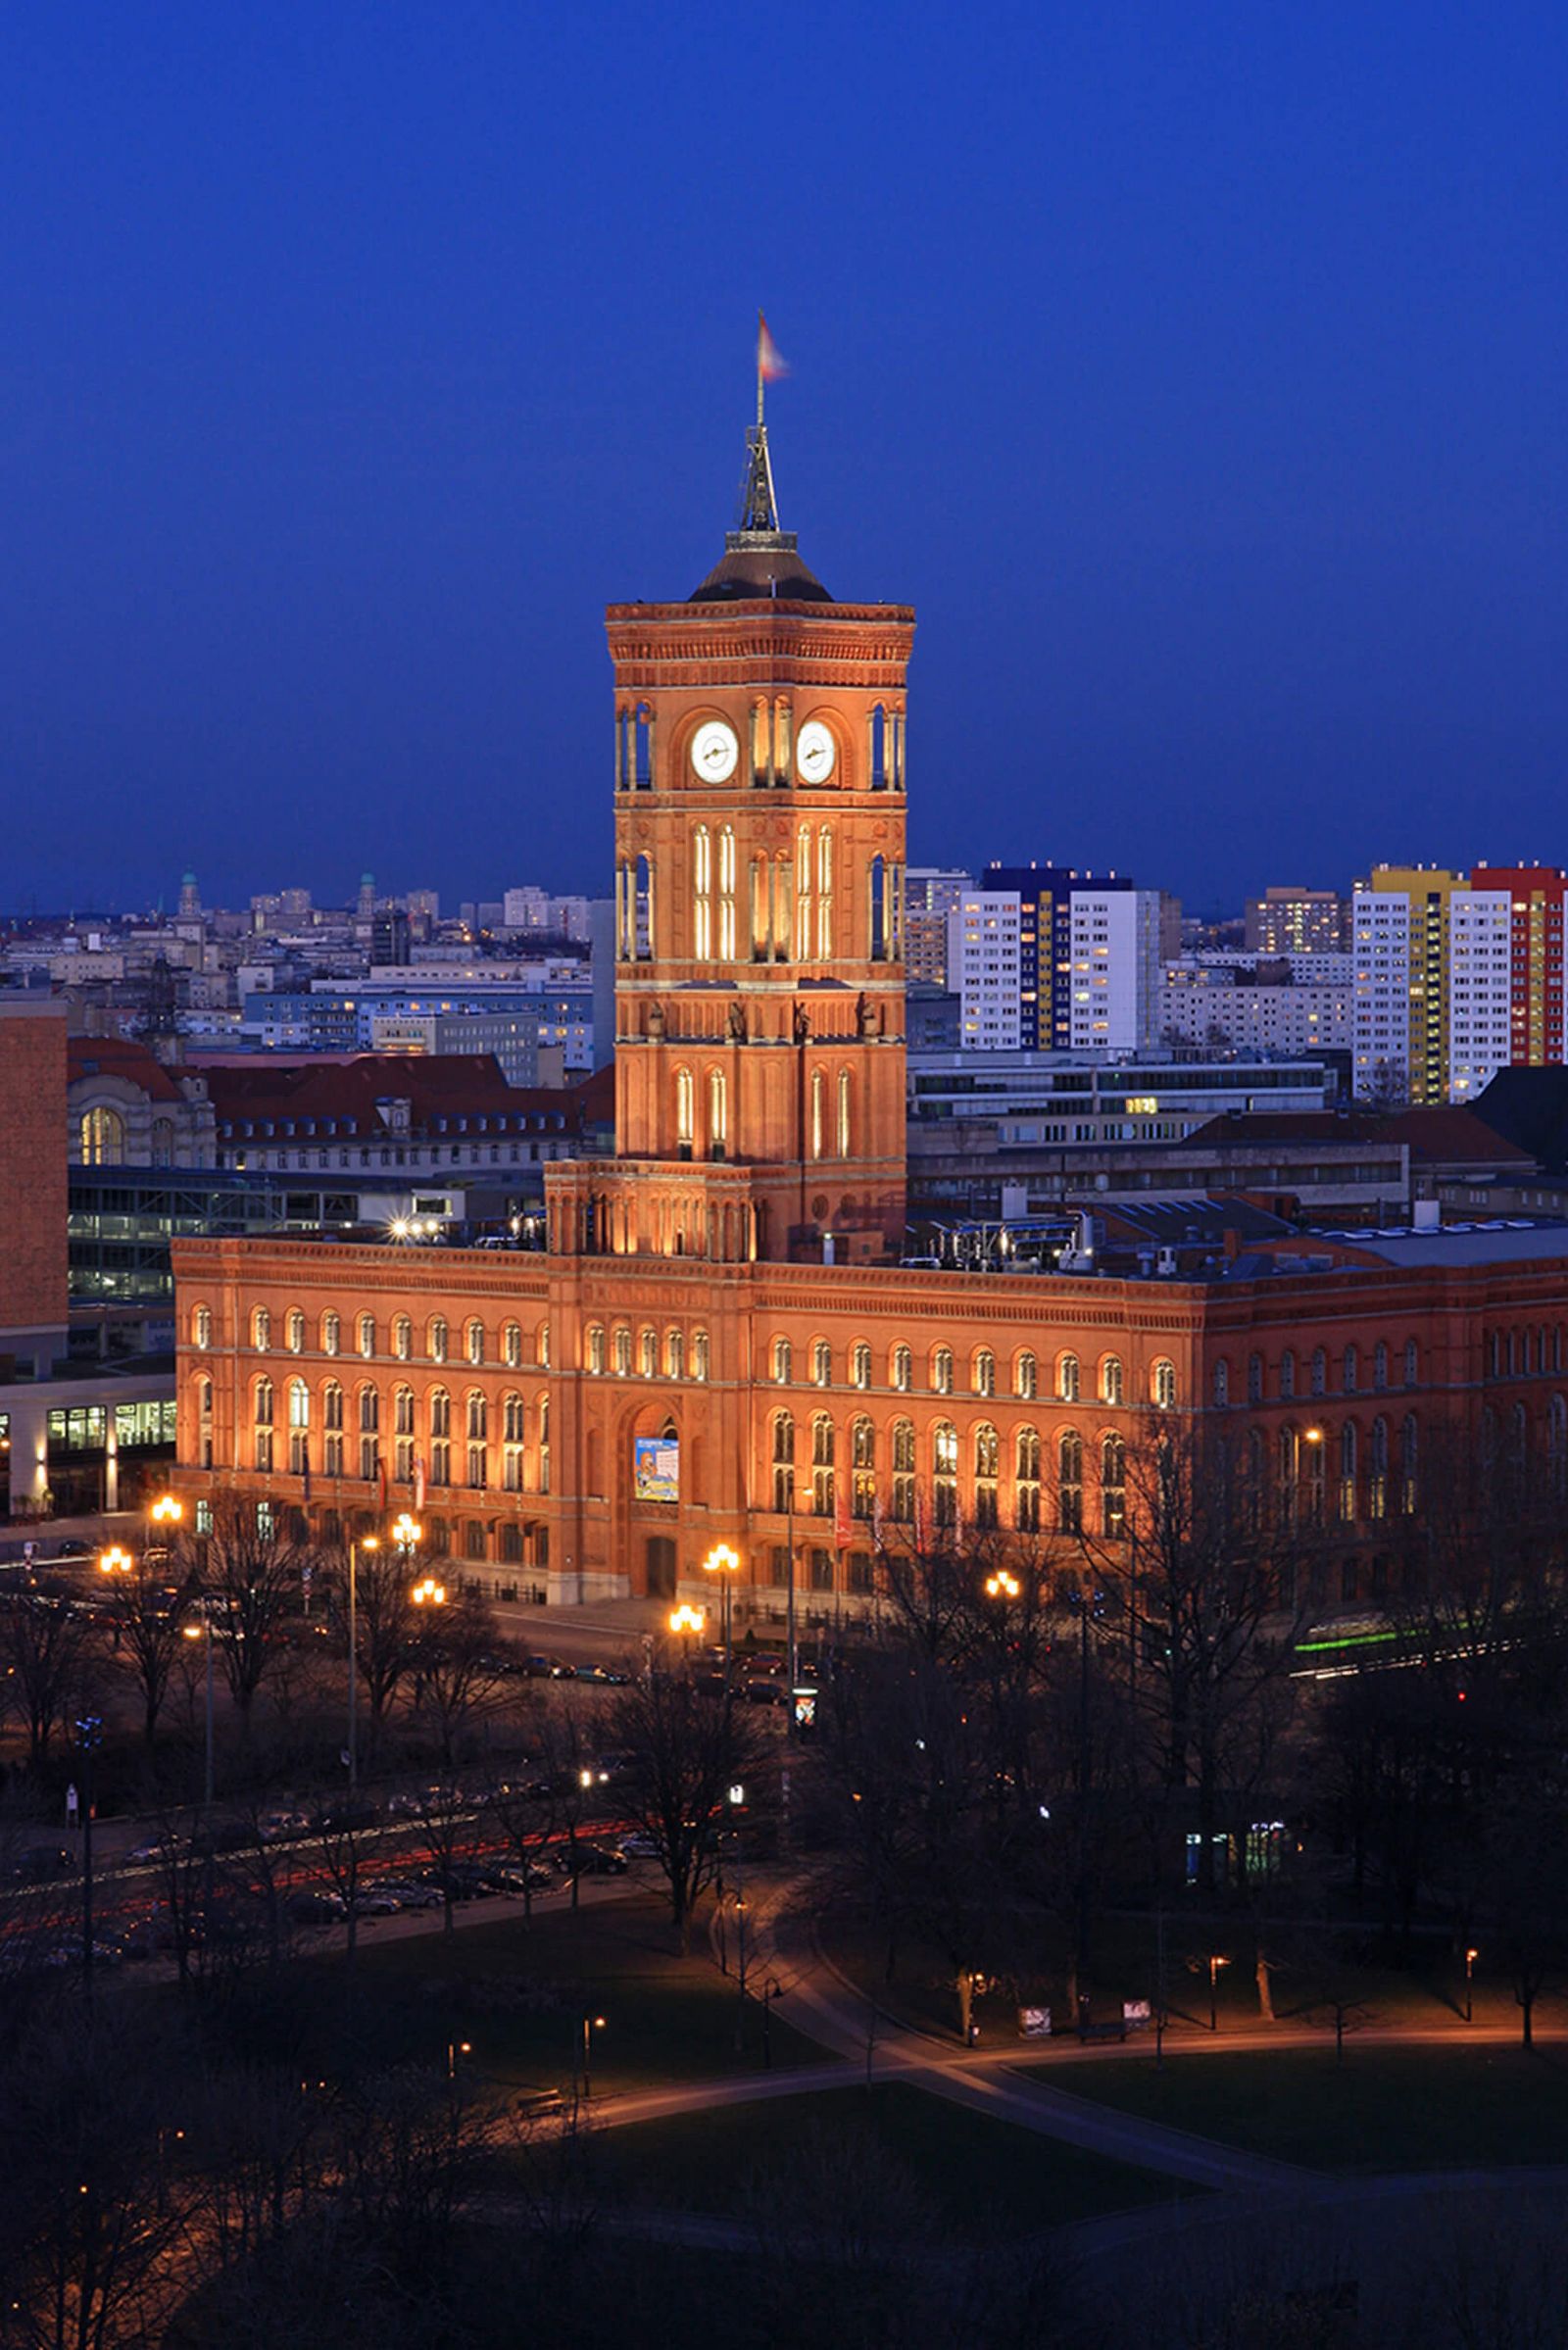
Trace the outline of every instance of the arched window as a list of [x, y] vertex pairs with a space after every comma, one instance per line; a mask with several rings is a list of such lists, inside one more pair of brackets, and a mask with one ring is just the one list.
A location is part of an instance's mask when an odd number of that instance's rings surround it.
[[1058, 1497], [1057, 1520], [1059, 1531], [1065, 1534], [1081, 1534], [1083, 1530], [1083, 1453], [1081, 1437], [1075, 1430], [1060, 1432], [1057, 1442], [1057, 1486]]
[[1038, 1378], [1037, 1358], [1033, 1351], [1023, 1350], [1015, 1358], [1013, 1374], [1013, 1393], [1018, 1398], [1032, 1400], [1036, 1398]]
[[1172, 1409], [1176, 1402], [1176, 1376], [1174, 1364], [1167, 1359], [1160, 1359], [1153, 1365], [1152, 1375], [1152, 1400], [1157, 1409]]
[[1341, 1427], [1339, 1439], [1339, 1517], [1345, 1523], [1353, 1523], [1357, 1516], [1357, 1430], [1354, 1422], [1347, 1421]]
[[1109, 1355], [1102, 1359], [1100, 1370], [1100, 1399], [1102, 1403], [1114, 1406], [1121, 1405], [1124, 1400], [1124, 1373], [1121, 1357]]
[[590, 1326], [586, 1335], [585, 1368], [591, 1375], [603, 1375], [606, 1365], [606, 1335], [604, 1326], [596, 1323]]
[[990, 1348], [982, 1347], [974, 1353], [971, 1368], [971, 1391], [976, 1396], [993, 1397], [996, 1392], [996, 1369], [994, 1352]]
[[977, 1529], [986, 1530], [997, 1528], [999, 1521], [998, 1487], [1000, 1475], [1000, 1442], [997, 1430], [989, 1423], [981, 1423], [975, 1428], [973, 1437], [974, 1519]]
[[915, 1433], [912, 1423], [907, 1420], [898, 1420], [892, 1428], [890, 1445], [892, 1517], [895, 1522], [906, 1525], [913, 1523], [916, 1476]]
[[305, 1315], [298, 1307], [289, 1309], [285, 1322], [285, 1346], [287, 1351], [297, 1354], [303, 1350], [305, 1342]]
[[552, 1357], [551, 1324], [546, 1320], [537, 1326], [535, 1334], [535, 1359], [539, 1367], [546, 1369], [550, 1368]]
[[954, 1369], [952, 1349], [942, 1346], [934, 1350], [931, 1359], [931, 1385], [933, 1392], [944, 1395], [952, 1394]]
[[1389, 1423], [1380, 1415], [1373, 1421], [1369, 1432], [1367, 1508], [1370, 1519], [1381, 1520], [1387, 1513], [1388, 1499], [1389, 1448]]
[[397, 1359], [406, 1361], [411, 1359], [413, 1351], [413, 1328], [411, 1318], [404, 1313], [395, 1318], [392, 1331], [394, 1355]]
[[858, 1389], [868, 1389], [871, 1382], [872, 1353], [868, 1343], [861, 1341], [856, 1343], [851, 1350], [850, 1365], [851, 1384]]
[[1279, 1375], [1279, 1394], [1282, 1398], [1294, 1398], [1297, 1389], [1297, 1364], [1294, 1350], [1287, 1348], [1281, 1356]]
[[1419, 1352], [1418, 1342], [1413, 1338], [1409, 1338], [1405, 1344], [1403, 1361], [1403, 1381], [1406, 1388], [1414, 1388], [1419, 1383]]
[[253, 1311], [251, 1319], [251, 1335], [253, 1348], [261, 1353], [270, 1350], [271, 1327], [270, 1310], [265, 1306], [257, 1306]]
[[956, 1428], [950, 1422], [940, 1421], [933, 1428], [932, 1439], [934, 1522], [938, 1528], [956, 1528], [957, 1521], [957, 1487], [958, 1442]]
[[439, 1316], [431, 1319], [428, 1326], [427, 1348], [429, 1359], [438, 1363], [445, 1363], [448, 1357], [449, 1332], [446, 1320]]
[[320, 1321], [320, 1346], [322, 1353], [330, 1357], [335, 1357], [339, 1354], [341, 1346], [341, 1322], [339, 1314], [334, 1310], [328, 1310], [322, 1314]]
[[710, 1155], [722, 1158], [727, 1149], [727, 1083], [723, 1072], [714, 1069], [709, 1075], [709, 1135]]
[[1041, 1441], [1038, 1429], [1026, 1426], [1017, 1432], [1015, 1440], [1015, 1523], [1020, 1532], [1039, 1533], [1041, 1520]]
[[289, 1383], [287, 1398], [289, 1441], [289, 1474], [302, 1477], [309, 1474], [309, 1446], [310, 1401], [309, 1389], [303, 1379], [294, 1379]]
[[792, 1346], [786, 1338], [774, 1338], [771, 1348], [771, 1377], [774, 1384], [791, 1384], [793, 1379]]
[[736, 846], [733, 828], [727, 824], [721, 827], [718, 837], [718, 955], [721, 960], [734, 961], [737, 952], [736, 888]]
[[817, 851], [817, 931], [816, 952], [819, 959], [831, 959], [834, 954], [834, 837], [830, 826], [822, 825], [818, 830]]
[[483, 1490], [488, 1484], [488, 1449], [487, 1444], [488, 1415], [486, 1398], [480, 1391], [470, 1391], [466, 1399], [466, 1484], [469, 1489]]
[[890, 1360], [890, 1385], [895, 1392], [907, 1393], [912, 1381], [912, 1352], [907, 1345], [900, 1344], [893, 1348]]
[[503, 1490], [515, 1493], [523, 1491], [523, 1475], [525, 1417], [523, 1397], [515, 1392], [510, 1392], [503, 1397]]
[[849, 1071], [840, 1071], [837, 1083], [837, 1154], [840, 1159], [848, 1159], [852, 1154], [852, 1079]]
[[487, 1399], [480, 1390], [469, 1390], [466, 1398], [466, 1438], [471, 1441], [482, 1441], [486, 1439], [488, 1418]]
[[666, 1376], [673, 1380], [683, 1379], [685, 1370], [685, 1339], [683, 1331], [677, 1327], [666, 1330], [664, 1346]]
[[875, 1426], [868, 1416], [860, 1415], [851, 1425], [851, 1461], [853, 1477], [852, 1515], [858, 1522], [871, 1522], [875, 1514]]
[[88, 1166], [123, 1164], [125, 1145], [125, 1123], [118, 1111], [102, 1106], [87, 1111], [79, 1121], [80, 1163]]
[[198, 1381], [196, 1391], [198, 1427], [197, 1442], [197, 1466], [209, 1470], [214, 1466], [215, 1448], [213, 1425], [214, 1403], [214, 1381], [205, 1377]]
[[696, 960], [710, 960], [712, 954], [712, 881], [710, 833], [706, 823], [694, 826], [692, 838], [693, 865], [693, 955]]
[[212, 1311], [209, 1305], [203, 1303], [194, 1307], [191, 1326], [193, 1346], [200, 1350], [210, 1349], [212, 1339]]
[[1376, 1392], [1386, 1391], [1389, 1383], [1390, 1354], [1387, 1343], [1380, 1341], [1375, 1345], [1373, 1364], [1373, 1387]]
[[1250, 1404], [1258, 1404], [1263, 1400], [1264, 1387], [1264, 1365], [1262, 1355], [1255, 1352], [1250, 1356], [1248, 1370], [1248, 1399]]
[[1419, 1434], [1416, 1416], [1412, 1413], [1405, 1416], [1400, 1430], [1400, 1507], [1407, 1514], [1414, 1513], [1417, 1498], [1419, 1462]]
[[1352, 1395], [1357, 1392], [1359, 1381], [1359, 1360], [1357, 1347], [1351, 1343], [1345, 1347], [1342, 1362], [1342, 1386], [1344, 1394]]
[[773, 1414], [771, 1458], [772, 1465], [773, 1508], [777, 1514], [787, 1514], [793, 1507], [795, 1442], [793, 1416], [786, 1411]]
[[630, 1329], [623, 1325], [616, 1325], [612, 1336], [612, 1371], [616, 1376], [625, 1377], [630, 1375], [632, 1343]]
[[819, 1517], [832, 1517], [835, 1513], [835, 1430], [831, 1416], [819, 1412], [812, 1419], [812, 1513]]
[[1327, 1392], [1327, 1356], [1325, 1348], [1319, 1346], [1313, 1350], [1310, 1366], [1311, 1395], [1321, 1397]]
[[1229, 1377], [1229, 1362], [1224, 1358], [1220, 1358], [1213, 1364], [1212, 1379], [1213, 1405], [1220, 1408], [1227, 1407], [1230, 1399]]
[[1080, 1367], [1077, 1355], [1071, 1352], [1064, 1352], [1058, 1358], [1056, 1368], [1056, 1394], [1059, 1400], [1066, 1402], [1077, 1402], [1080, 1398]]
[[537, 1451], [538, 1473], [538, 1490], [543, 1494], [548, 1494], [552, 1488], [551, 1399], [548, 1395], [539, 1397], [536, 1412], [539, 1433]]
[[812, 936], [812, 882], [811, 834], [808, 826], [801, 825], [797, 833], [795, 868], [795, 902], [796, 923], [795, 959], [801, 963], [811, 959]]
[[413, 1390], [406, 1385], [398, 1385], [393, 1392], [394, 1476], [398, 1483], [407, 1484], [413, 1482], [415, 1471], [416, 1401]]
[[520, 1325], [514, 1321], [510, 1321], [505, 1324], [503, 1332], [503, 1358], [507, 1368], [519, 1368], [522, 1361], [522, 1337]]
[[466, 1359], [471, 1365], [481, 1365], [484, 1359], [484, 1331], [482, 1322], [476, 1319], [470, 1319], [466, 1326]]
[[826, 1081], [824, 1073], [820, 1068], [812, 1071], [810, 1082], [810, 1154], [813, 1159], [821, 1159], [825, 1153], [825, 1139], [824, 1135]]
[[710, 1336], [706, 1330], [700, 1330], [693, 1334], [691, 1356], [691, 1375], [694, 1381], [705, 1382], [709, 1379], [710, 1366]]
[[258, 1472], [270, 1473], [273, 1466], [273, 1438], [274, 1395], [271, 1379], [263, 1377], [255, 1382], [253, 1392], [253, 1464]]
[[368, 1358], [374, 1356], [376, 1344], [374, 1315], [368, 1312], [361, 1312], [357, 1323], [358, 1350], [362, 1357]]
[[683, 1151], [689, 1152], [695, 1145], [695, 1086], [692, 1071], [684, 1066], [677, 1069], [675, 1077], [676, 1132], [677, 1147]]
[[811, 1379], [813, 1384], [819, 1387], [830, 1387], [832, 1378], [831, 1345], [823, 1339], [813, 1343], [811, 1350]]
[[1126, 1530], [1126, 1456], [1124, 1440], [1116, 1434], [1107, 1434], [1101, 1441], [1102, 1530], [1106, 1537], [1120, 1537]]
[[446, 1389], [438, 1388], [431, 1392], [428, 1400], [430, 1439], [429, 1484], [436, 1487], [446, 1487], [451, 1485], [451, 1396]]
[[645, 1327], [640, 1331], [638, 1345], [638, 1364], [640, 1376], [646, 1379], [654, 1378], [658, 1375], [659, 1352], [657, 1332], [652, 1327]]

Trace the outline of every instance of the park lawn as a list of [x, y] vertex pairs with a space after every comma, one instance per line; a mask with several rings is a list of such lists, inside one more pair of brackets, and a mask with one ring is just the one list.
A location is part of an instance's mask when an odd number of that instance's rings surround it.
[[1014, 2076], [1270, 2157], [1325, 2170], [1396, 2172], [1457, 2167], [1568, 2163], [1568, 2047], [1359, 2047], [1351, 2035], [1339, 2062], [1332, 2047], [1225, 2054], [1168, 2052], [1164, 2070], [1156, 2070], [1152, 2045], [1130, 2057], [1111, 2053], [1064, 2071], [1017, 2067]]
[[[570, 2086], [584, 2016], [606, 2019], [592, 2033], [592, 2081], [596, 2095], [745, 2074], [762, 2069], [762, 2011], [755, 1997], [748, 1997], [737, 2053], [738, 1985], [715, 1966], [704, 1935], [696, 1933], [689, 1957], [677, 1953], [664, 1907], [655, 1896], [637, 1895], [581, 1909], [539, 1906], [528, 1923], [516, 1905], [492, 1922], [383, 1942], [364, 1939], [353, 1972], [350, 2016], [357, 2037], [371, 2040], [384, 2060], [440, 2060], [451, 2047], [475, 2081], [505, 2087]], [[772, 2006], [771, 2063], [775, 2070], [824, 2061], [821, 2048], [789, 2027], [786, 1999]], [[347, 1969], [341, 1957], [313, 1962], [342, 1998]], [[320, 2057], [329, 2064], [331, 2047], [323, 2036]]]
[[997, 2243], [1099, 2215], [1173, 2198], [1193, 2191], [1167, 2178], [1084, 2153], [1007, 2122], [993, 2121], [908, 2085], [882, 2084], [816, 2091], [602, 2130], [593, 2139], [595, 2164], [607, 2192], [657, 2209], [745, 2218], [759, 2193], [772, 2194], [772, 2175], [810, 2165], [824, 2140], [849, 2135], [856, 2146], [885, 2157], [907, 2179], [936, 2228], [971, 2244]]

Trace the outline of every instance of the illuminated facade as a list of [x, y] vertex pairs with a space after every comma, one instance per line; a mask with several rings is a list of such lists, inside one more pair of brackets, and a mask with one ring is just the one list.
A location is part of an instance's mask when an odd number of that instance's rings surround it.
[[[905, 1228], [904, 921], [906, 678], [914, 615], [904, 606], [835, 604], [778, 525], [761, 425], [752, 435], [743, 521], [711, 575], [682, 604], [612, 606], [607, 620], [614, 673], [617, 1157], [555, 1164], [546, 1173], [548, 1248], [540, 1253], [223, 1240], [177, 1243], [180, 1484], [197, 1499], [236, 1488], [326, 1535], [390, 1508], [419, 1507], [430, 1543], [501, 1592], [537, 1588], [559, 1602], [702, 1591], [701, 1560], [721, 1542], [742, 1559], [742, 1610], [776, 1611], [791, 1568], [808, 1617], [867, 1599], [878, 1542], [956, 1539], [959, 1528], [1025, 1541], [1119, 1535], [1128, 1521], [1128, 1459], [1153, 1413], [1237, 1412], [1293, 1477], [1330, 1460], [1347, 1529], [1388, 1507], [1389, 1468], [1425, 1413], [1470, 1392], [1499, 1271], [1486, 1268], [1471, 1302], [1422, 1270], [1360, 1263], [1185, 1281], [940, 1272], [899, 1262]], [[1562, 1265], [1531, 1273], [1532, 1329], [1563, 1290]], [[1538, 1384], [1562, 1350], [1533, 1340]]]

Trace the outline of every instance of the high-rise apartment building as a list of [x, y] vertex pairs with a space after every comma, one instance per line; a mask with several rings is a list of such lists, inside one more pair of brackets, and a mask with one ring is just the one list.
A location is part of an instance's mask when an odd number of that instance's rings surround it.
[[1162, 949], [1167, 903], [1162, 892], [1110, 885], [1074, 888], [1069, 899], [1070, 1002], [1068, 1044], [1074, 1050], [1142, 1051], [1157, 1041], [1162, 990]]
[[1005, 867], [988, 866], [978, 888], [965, 893], [949, 921], [949, 985], [960, 998], [960, 1039], [967, 1050], [1141, 1050], [1159, 1034], [1162, 952], [1179, 920], [1179, 907], [1160, 891], [1138, 890], [1126, 876], [1098, 877], [1050, 866]]
[[965, 893], [974, 889], [973, 876], [955, 868], [910, 867], [906, 876], [906, 967], [909, 981], [946, 988], [949, 983], [949, 918]]
[[1357, 882], [1352, 905], [1355, 959], [1354, 1084], [1358, 1098], [1430, 1105], [1447, 1101], [1449, 1082], [1449, 935], [1451, 895], [1466, 886], [1466, 876], [1441, 868], [1378, 866], [1366, 882]]
[[1281, 885], [1268, 887], [1261, 898], [1247, 901], [1245, 942], [1250, 952], [1274, 955], [1342, 951], [1348, 945], [1348, 910], [1343, 898], [1336, 891], [1313, 889], [1300, 885]]

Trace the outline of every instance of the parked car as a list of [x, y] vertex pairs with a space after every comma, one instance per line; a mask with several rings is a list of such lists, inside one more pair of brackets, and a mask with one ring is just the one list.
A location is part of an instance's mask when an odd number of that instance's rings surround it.
[[367, 1892], [375, 1892], [393, 1900], [398, 1908], [404, 1910], [425, 1910], [441, 1907], [443, 1898], [439, 1886], [417, 1881], [393, 1879], [384, 1881], [373, 1886], [365, 1888]]
[[660, 1857], [660, 1847], [658, 1841], [650, 1836], [640, 1833], [635, 1833], [621, 1838], [618, 1847], [620, 1854], [627, 1859], [656, 1859]]
[[323, 1927], [342, 1921], [347, 1916], [347, 1905], [342, 1896], [335, 1891], [302, 1888], [289, 1893], [285, 1906], [289, 1919], [299, 1925]]
[[135, 1866], [165, 1863], [176, 1857], [185, 1847], [185, 1839], [176, 1833], [172, 1832], [137, 1842], [123, 1854], [123, 1864]]
[[544, 1863], [499, 1863], [485, 1871], [493, 1890], [507, 1894], [521, 1895], [526, 1891], [540, 1892], [551, 1888], [559, 1882], [556, 1873]]
[[578, 1843], [574, 1855], [569, 1847], [564, 1847], [556, 1857], [555, 1865], [563, 1875], [617, 1875], [627, 1872], [629, 1863], [620, 1851], [597, 1845]]
[[311, 1818], [307, 1813], [297, 1810], [280, 1810], [265, 1815], [259, 1824], [259, 1836], [264, 1844], [296, 1839], [309, 1834], [312, 1826]]
[[351, 1906], [355, 1917], [388, 1916], [398, 1913], [404, 1905], [398, 1894], [386, 1885], [360, 1886], [354, 1893]]
[[622, 1668], [596, 1663], [578, 1666], [574, 1675], [577, 1680], [601, 1686], [620, 1687], [629, 1685], [632, 1676]]

